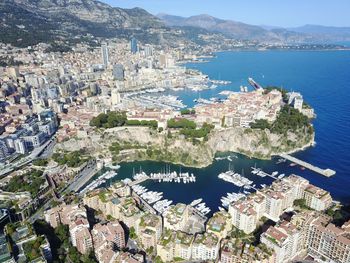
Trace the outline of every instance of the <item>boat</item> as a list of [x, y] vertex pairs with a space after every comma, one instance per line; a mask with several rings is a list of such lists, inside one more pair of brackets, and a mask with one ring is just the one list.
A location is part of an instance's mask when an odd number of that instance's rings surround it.
[[267, 188], [265, 187], [268, 185], [264, 184], [259, 185], [263, 188]]
[[203, 200], [204, 199], [200, 198], [195, 200], [189, 205], [193, 207], [197, 205], [203, 201]]
[[274, 176], [278, 175], [278, 171], [274, 171], [271, 175]]
[[279, 158], [276, 163], [277, 164], [283, 163], [286, 162], [286, 159], [282, 158]]
[[121, 166], [119, 165], [108, 164], [107, 166], [106, 164], [106, 167], [112, 169], [112, 170], [116, 170], [120, 169]]
[[278, 179], [282, 179], [285, 175], [286, 174], [280, 174], [278, 177]]

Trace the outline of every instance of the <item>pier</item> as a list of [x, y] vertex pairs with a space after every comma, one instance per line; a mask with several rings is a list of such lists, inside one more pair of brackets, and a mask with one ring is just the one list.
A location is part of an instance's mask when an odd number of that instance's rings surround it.
[[135, 185], [137, 185], [141, 183], [150, 179], [150, 177], [148, 176], [143, 178], [130, 182], [129, 185], [131, 187]]
[[267, 176], [272, 178], [273, 179], [278, 180], [276, 179], [279, 179], [271, 174], [269, 174], [265, 172], [260, 169], [254, 168], [256, 167], [252, 167], [251, 168], [253, 171], [257, 171], [263, 175], [264, 177]]
[[296, 158], [287, 154], [281, 154], [280, 157], [281, 157], [299, 165], [317, 173], [327, 177], [330, 177], [336, 174], [336, 171], [329, 169], [323, 169]]

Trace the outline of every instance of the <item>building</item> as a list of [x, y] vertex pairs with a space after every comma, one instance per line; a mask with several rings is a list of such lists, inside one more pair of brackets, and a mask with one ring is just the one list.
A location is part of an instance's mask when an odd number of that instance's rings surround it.
[[189, 234], [179, 231], [178, 231], [174, 239], [174, 257], [179, 258], [181, 258], [185, 260], [190, 260], [192, 253], [192, 244], [194, 240], [194, 235]]
[[[69, 224], [69, 230], [73, 246], [77, 246], [78, 240], [77, 234], [81, 232], [84, 234], [79, 234], [84, 236], [85, 234], [85, 232], [81, 230], [85, 229], [89, 230], [89, 223], [87, 219], [85, 218], [80, 217], [76, 219]], [[89, 234], [91, 233], [88, 230]], [[90, 236], [91, 238], [91, 235]]]
[[229, 205], [229, 213], [231, 217], [232, 221], [232, 225], [246, 233], [252, 233], [256, 228], [259, 219], [263, 216], [266, 211], [266, 200], [265, 196], [259, 193], [254, 194], [250, 194], [247, 198], [239, 200], [234, 203]]
[[10, 150], [6, 143], [3, 139], [0, 139], [0, 161], [5, 159], [10, 156]]
[[192, 247], [192, 259], [195, 260], [216, 260], [217, 256], [218, 256], [220, 240], [213, 234], [209, 233], [206, 233], [202, 234], [197, 234], [193, 242]]
[[109, 58], [108, 45], [105, 43], [101, 45], [101, 52], [102, 58], [102, 62], [105, 67], [107, 67], [109, 63]]
[[0, 262], [9, 263], [14, 263], [16, 262], [12, 256], [8, 246], [7, 243], [6, 237], [4, 235], [0, 235]]
[[120, 224], [119, 222], [115, 221], [111, 222], [108, 222], [108, 223], [104, 225], [98, 224], [95, 225], [92, 231], [93, 238], [94, 242], [94, 245], [100, 244], [104, 242], [109, 242], [113, 243], [114, 247], [121, 249], [125, 247], [126, 243], [125, 233], [123, 228]]
[[186, 224], [188, 220], [189, 216], [189, 211], [188, 206], [184, 204], [178, 203], [178, 204], [170, 206], [170, 208], [165, 212], [163, 216], [164, 220], [164, 228], [175, 231], [182, 231], [186, 228]]
[[208, 233], [212, 233], [218, 237], [220, 239], [222, 239], [226, 237], [231, 229], [232, 229], [232, 220], [230, 214], [225, 211], [222, 211], [215, 213], [209, 220], [206, 225], [206, 230]]
[[317, 211], [323, 211], [329, 208], [332, 204], [332, 198], [329, 192], [322, 189], [313, 185], [310, 185], [305, 189], [303, 198], [305, 199], [305, 202], [307, 206]]
[[303, 98], [301, 94], [297, 92], [289, 92], [291, 93], [287, 93], [288, 99], [288, 104], [293, 106], [293, 107], [301, 112], [302, 112], [303, 106]]
[[175, 249], [174, 251], [175, 243], [175, 238], [176, 234], [175, 232], [168, 229], [164, 229], [164, 231], [161, 237], [161, 238], [157, 244], [157, 256], [159, 256], [163, 262], [172, 262], [175, 256]]
[[274, 263], [274, 256], [273, 251], [266, 248], [262, 245], [256, 246], [243, 242], [240, 240], [230, 239], [232, 240], [223, 240], [220, 252], [220, 258], [219, 262], [222, 263]]
[[120, 81], [124, 81], [124, 68], [122, 64], [117, 64], [113, 65], [113, 75], [114, 79]]
[[138, 46], [137, 39], [133, 37], [132, 38], [130, 42], [130, 47], [131, 53], [136, 54], [138, 51]]
[[152, 247], [155, 248], [157, 247], [157, 243], [160, 239], [162, 234], [162, 218], [159, 216], [150, 213], [146, 213], [148, 214], [145, 214], [141, 217], [140, 222], [137, 229], [137, 233], [139, 237], [141, 243], [144, 249], [148, 249]]
[[91, 232], [93, 240], [94, 250], [96, 257], [100, 262], [110, 262], [117, 256], [114, 251], [117, 249], [121, 249], [125, 247], [126, 243], [125, 233], [122, 227], [119, 222], [115, 221], [103, 225], [101, 224], [96, 224]]
[[313, 257], [318, 259], [322, 259], [327, 262], [342, 262], [340, 263], [350, 262], [350, 220], [341, 227], [338, 227], [331, 223], [329, 223], [329, 219], [322, 217], [316, 217], [310, 225], [308, 232], [307, 247], [308, 245], [308, 253]]
[[277, 225], [269, 227], [267, 231], [262, 234], [260, 238], [261, 243], [265, 244], [267, 247], [275, 252], [275, 263], [281, 263], [290, 261], [294, 258], [298, 256], [302, 246], [302, 235], [300, 230], [293, 224], [287, 221], [283, 221]]
[[[84, 227], [85, 228], [80, 228], [74, 232], [74, 239], [76, 244], [77, 250], [82, 254], [87, 254], [91, 251], [93, 250], [93, 242], [91, 234], [88, 228]], [[72, 244], [73, 242], [73, 235], [72, 237]]]

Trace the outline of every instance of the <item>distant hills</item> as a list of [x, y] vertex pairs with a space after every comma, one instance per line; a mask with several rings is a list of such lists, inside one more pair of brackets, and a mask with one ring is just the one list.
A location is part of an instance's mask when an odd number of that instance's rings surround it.
[[328, 26], [312, 25], [305, 25], [305, 26], [293, 28], [289, 28], [288, 30], [301, 33], [317, 35], [321, 37], [333, 39], [340, 41], [350, 41], [350, 27], [332, 27]]
[[225, 20], [213, 17], [209, 15], [199, 15], [188, 17], [175, 16], [166, 14], [158, 14], [157, 16], [168, 26], [173, 26], [177, 27], [190, 26], [205, 29], [214, 32], [219, 32], [231, 37], [239, 39], [256, 40], [260, 41], [273, 42], [298, 43], [303, 43], [345, 41], [350, 41], [350, 28], [326, 27], [324, 26], [308, 25], [296, 28], [284, 28], [276, 26], [256, 26], [230, 20]]
[[189, 17], [184, 17], [162, 14], [155, 16], [140, 8], [126, 9], [111, 6], [96, 0], [0, 0], [0, 42], [7, 43], [24, 47], [42, 42], [49, 43], [59, 42], [61, 47], [64, 43], [68, 46], [73, 43], [84, 41], [94, 44], [90, 37], [109, 37], [129, 38], [134, 34], [139, 40], [150, 43], [158, 43], [163, 37], [158, 32], [173, 27], [182, 29], [182, 34], [166, 34], [167, 42], [176, 45], [176, 41], [189, 40], [200, 44], [202, 40], [199, 35], [204, 34], [219, 33], [229, 38], [244, 40], [251, 40], [268, 43], [288, 44], [303, 43], [323, 43], [339, 41], [350, 41], [350, 28], [339, 28], [310, 25], [297, 28], [287, 28], [251, 25], [235, 21], [219, 19], [208, 15], [201, 15]]

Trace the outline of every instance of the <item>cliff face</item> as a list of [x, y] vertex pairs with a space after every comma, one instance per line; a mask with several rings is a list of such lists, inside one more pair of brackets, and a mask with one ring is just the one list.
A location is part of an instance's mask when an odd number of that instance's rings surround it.
[[[217, 152], [236, 152], [260, 159], [268, 159], [272, 156], [282, 153], [297, 151], [314, 144], [314, 135], [303, 131], [296, 133], [288, 133], [285, 135], [279, 135], [273, 134], [268, 131], [235, 128], [216, 130], [211, 133], [207, 142], [203, 142], [195, 145], [190, 141], [179, 135], [174, 135], [170, 137], [166, 133], [162, 133], [143, 127], [123, 127], [119, 128], [109, 129], [99, 134], [82, 139], [68, 141], [57, 145], [57, 148], [70, 151], [77, 150], [82, 147], [86, 147], [89, 152], [94, 156], [100, 158], [108, 158], [113, 157], [115, 161], [150, 160], [154, 160], [165, 161], [182, 164], [187, 166], [202, 167], [209, 166], [212, 162], [214, 157]], [[113, 154], [109, 149], [113, 142], [122, 145], [121, 150], [118, 155]]]
[[286, 152], [291, 152], [310, 146], [314, 143], [314, 136], [312, 133], [311, 135], [304, 131], [300, 131], [296, 133], [289, 132], [285, 135], [274, 134], [267, 130], [257, 130], [238, 128], [231, 128], [229, 129], [214, 131], [211, 135], [208, 142], [208, 146], [215, 152], [229, 152], [227, 151], [238, 152], [253, 157], [264, 159], [269, 159], [271, 156]]

